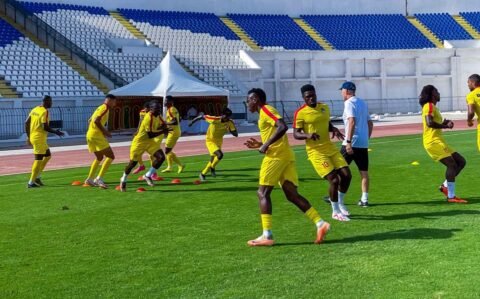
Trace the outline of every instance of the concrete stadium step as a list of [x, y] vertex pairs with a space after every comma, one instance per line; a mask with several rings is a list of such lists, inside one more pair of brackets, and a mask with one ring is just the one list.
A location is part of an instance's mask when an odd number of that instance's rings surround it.
[[442, 41], [426, 26], [415, 17], [411, 16], [410, 16], [406, 18], [408, 19], [408, 21], [414, 26], [429, 40], [438, 48], [444, 48]]
[[128, 21], [120, 12], [112, 11], [108, 13], [120, 23], [130, 32], [137, 38], [140, 39], [147, 40], [147, 37], [139, 30]]
[[261, 51], [262, 49], [240, 26], [231, 19], [229, 17], [223, 16], [225, 17], [220, 17], [221, 21], [228, 27], [243, 41], [253, 50], [256, 51]]
[[453, 19], [463, 28], [475, 39], [480, 39], [480, 34], [466, 19], [459, 15], [452, 15]]
[[5, 98], [19, 98], [20, 96], [20, 95], [16, 90], [15, 88], [9, 85], [8, 84], [5, 80], [1, 79], [0, 80], [0, 95]]
[[325, 50], [331, 50], [335, 49], [333, 47], [326, 39], [304, 20], [300, 18], [293, 18], [293, 21], [300, 27], [318, 44]]
[[[51, 51], [65, 63], [71, 67], [87, 80], [89, 81], [100, 90], [105, 93], [108, 93], [109, 88], [81, 67], [66, 54]], [[17, 24], [11, 19], [8, 17], [0, 16], [3, 19], [19, 31], [26, 37], [28, 38], [34, 43], [41, 48], [49, 49], [47, 45], [22, 27]]]

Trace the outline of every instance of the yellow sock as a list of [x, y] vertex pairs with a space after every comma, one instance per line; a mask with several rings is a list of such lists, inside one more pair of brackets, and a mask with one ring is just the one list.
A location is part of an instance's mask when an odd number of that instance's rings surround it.
[[182, 166], [183, 165], [174, 152], [171, 152], [173, 161], [178, 165]]
[[39, 173], [41, 168], [42, 160], [34, 160], [32, 167], [32, 170], [30, 179], [30, 183], [33, 183], [38, 176]]
[[51, 156], [48, 156], [44, 157], [40, 166], [40, 170], [37, 177], [39, 177], [45, 168], [47, 164], [51, 158]]
[[271, 231], [272, 227], [272, 215], [270, 214], [261, 214], [262, 226], [263, 230], [266, 231]]
[[217, 166], [220, 161], [217, 156], [214, 156], [214, 159], [212, 163], [211, 162], [211, 167], [214, 168]]
[[96, 159], [92, 162], [90, 169], [87, 179], [94, 179], [96, 173], [100, 163], [101, 162]]
[[172, 154], [174, 153], [171, 152], [167, 154], [166, 153], [167, 168], [170, 168], [168, 169], [172, 168], [173, 160]]
[[103, 177], [107, 171], [109, 167], [113, 161], [113, 159], [107, 157], [104, 161], [100, 170], [98, 177], [103, 178]]
[[322, 220], [321, 217], [315, 208], [312, 207], [306, 211], [305, 214], [310, 220], [316, 224], [317, 223]]
[[155, 159], [154, 157], [150, 155], [149, 158], [151, 167], [153, 167], [153, 163]]
[[201, 173], [204, 175], [208, 174], [209, 170], [210, 172], [211, 162], [208, 162], [206, 166], [202, 171]]

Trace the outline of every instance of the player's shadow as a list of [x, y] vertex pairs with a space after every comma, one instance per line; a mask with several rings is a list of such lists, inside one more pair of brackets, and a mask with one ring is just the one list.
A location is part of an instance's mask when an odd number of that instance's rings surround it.
[[[234, 186], [228, 187], [209, 187], [204, 189], [202, 188], [188, 189], [184, 189], [178, 190], [180, 189], [182, 184], [177, 184], [181, 186], [174, 187], [167, 189], [161, 189], [161, 188], [149, 190], [147, 191], [152, 192], [158, 192], [165, 193], [176, 192], [178, 193], [179, 191], [184, 192], [200, 192], [198, 191], [205, 192], [235, 192], [246, 191], [253, 192], [258, 190], [258, 187], [238, 187]], [[190, 186], [191, 184], [187, 185]], [[186, 186], [186, 184], [183, 185]]]
[[[446, 239], [452, 238], [455, 232], [463, 231], [460, 229], [446, 229], [424, 228], [417, 228], [413, 229], [400, 230], [364, 235], [355, 236], [334, 240], [326, 240], [321, 244], [341, 244], [346, 243], [348, 244], [360, 242], [382, 241], [395, 240], [423, 240]], [[278, 243], [274, 246], [289, 246], [312, 245], [312, 242], [296, 242], [292, 243]]]
[[447, 210], [449, 211], [428, 212], [408, 213], [404, 214], [384, 215], [352, 215], [350, 218], [358, 220], [384, 220], [388, 221], [395, 220], [402, 220], [414, 218], [427, 219], [437, 219], [441, 217], [451, 216], [466, 215], [476, 215], [480, 214], [480, 211], [474, 210]]
[[[416, 201], [394, 202], [386, 202], [376, 203], [374, 202], [369, 204], [370, 207], [381, 206], [387, 206], [406, 205], [424, 205], [428, 206], [433, 205], [455, 205], [462, 206], [465, 204], [454, 204], [448, 203], [444, 200], [443, 200], [433, 199], [435, 200], [427, 201]], [[476, 204], [480, 203], [480, 198], [478, 197], [469, 197], [471, 198], [465, 198], [465, 200], [469, 201], [467, 205]]]
[[257, 168], [240, 168], [236, 169], [223, 169], [220, 171], [225, 172], [232, 172], [249, 171], [257, 171], [257, 172], [261, 169]]

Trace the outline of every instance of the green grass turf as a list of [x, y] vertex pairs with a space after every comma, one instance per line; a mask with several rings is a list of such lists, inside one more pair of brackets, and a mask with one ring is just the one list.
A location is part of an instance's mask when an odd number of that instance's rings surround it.
[[[330, 220], [330, 207], [320, 199], [326, 194], [327, 184], [317, 177], [305, 155], [304, 147], [296, 147], [297, 166], [301, 180], [300, 192], [309, 199], [333, 226], [324, 244], [314, 246], [315, 226], [292, 205], [286, 201], [278, 188], [272, 193], [274, 206], [273, 231], [278, 245], [271, 248], [248, 248], [246, 241], [259, 235], [261, 231], [256, 193], [258, 169], [262, 156], [255, 151], [227, 153], [218, 168], [218, 177], [202, 185], [192, 184], [208, 156], [187, 157], [187, 172], [181, 175], [167, 174], [164, 182], [144, 193], [136, 193], [135, 188], [145, 186], [131, 175], [128, 193], [69, 186], [71, 181], [85, 178], [86, 168], [50, 171], [43, 176], [46, 187], [33, 190], [26, 190], [27, 175], [0, 177], [0, 297], [33, 297], [37, 298], [96, 297], [136, 298], [145, 297], [218, 297], [250, 298], [254, 297], [337, 298], [478, 298], [479, 242], [479, 180], [480, 156], [477, 151], [475, 130], [447, 134], [447, 141], [467, 158], [467, 167], [457, 180], [457, 194], [471, 201], [469, 205], [447, 204], [437, 187], [443, 181], [444, 167], [429, 158], [422, 147], [420, 135], [372, 139], [370, 208], [361, 208], [355, 205], [360, 196], [358, 171], [353, 167], [353, 179], [347, 202], [353, 215], [350, 224]], [[113, 187], [121, 174], [124, 165], [113, 165], [106, 179]], [[179, 176], [183, 181], [182, 185], [170, 185], [169, 180]], [[419, 166], [409, 165], [414, 160], [419, 161]]]

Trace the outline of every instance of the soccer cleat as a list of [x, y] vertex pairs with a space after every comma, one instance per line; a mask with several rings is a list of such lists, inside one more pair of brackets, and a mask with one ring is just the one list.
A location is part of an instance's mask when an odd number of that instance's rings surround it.
[[94, 180], [90, 179], [86, 179], [84, 182], [83, 186], [86, 187], [95, 187], [97, 186]]
[[34, 182], [36, 182], [34, 183], [40, 186], [44, 186], [43, 182], [42, 182], [40, 177], [39, 177], [37, 178], [36, 178]]
[[156, 181], [160, 179], [159, 178], [157, 174], [158, 173], [153, 173], [151, 177], [152, 179], [152, 180]]
[[122, 192], [126, 192], [127, 182], [122, 182], [121, 180], [120, 185], [120, 191]]
[[179, 165], [178, 168], [178, 174], [182, 173], [184, 170], [186, 165], [184, 163], [183, 165]]
[[468, 201], [461, 199], [455, 196], [454, 198], [447, 198], [447, 202], [452, 203], [464, 203], [464, 204], [468, 203]]
[[271, 238], [267, 238], [262, 235], [262, 236], [259, 237], [253, 240], [250, 240], [246, 243], [250, 246], [273, 246], [275, 242], [271, 236]]
[[200, 177], [201, 182], [205, 182], [206, 180], [206, 176], [204, 174], [200, 173], [199, 175], [199, 179]]
[[147, 185], [152, 187], [156, 185], [154, 183], [152, 177], [149, 177], [145, 175], [144, 178], [147, 184]]
[[324, 196], [323, 199], [324, 202], [328, 204], [331, 204], [330, 197], [328, 196]]
[[341, 213], [346, 216], [350, 216], [350, 213], [347, 208], [344, 204], [339, 204], [339, 208]]
[[211, 174], [212, 177], [216, 177], [216, 172], [214, 168], [210, 168]]
[[143, 165], [141, 165], [137, 167], [133, 172], [133, 174], [137, 174], [145, 170], [145, 166]]
[[160, 172], [165, 173], [172, 172], [172, 169], [170, 168], [166, 168], [164, 169]]
[[364, 207], [368, 207], [369, 205], [368, 200], [366, 201], [359, 200], [357, 204], [358, 204], [358, 206]]
[[348, 217], [348, 216], [341, 214], [343, 213], [338, 213], [334, 212], [333, 214], [332, 212], [332, 218], [339, 221], [343, 222], [347, 222], [351, 220]]
[[314, 243], [316, 244], [320, 244], [324, 239], [326, 235], [330, 229], [330, 224], [327, 222], [323, 221], [323, 223], [321, 227], [317, 228], [317, 237]]
[[106, 184], [105, 183], [102, 179], [98, 178], [94, 180], [95, 185], [103, 189], [108, 189], [108, 185]]
[[27, 188], [36, 188], [41, 187], [34, 182], [32, 183], [27, 183]]
[[446, 187], [442, 184], [441, 186], [440, 184], [439, 191], [441, 192], [446, 196], [448, 197], [448, 188]]

